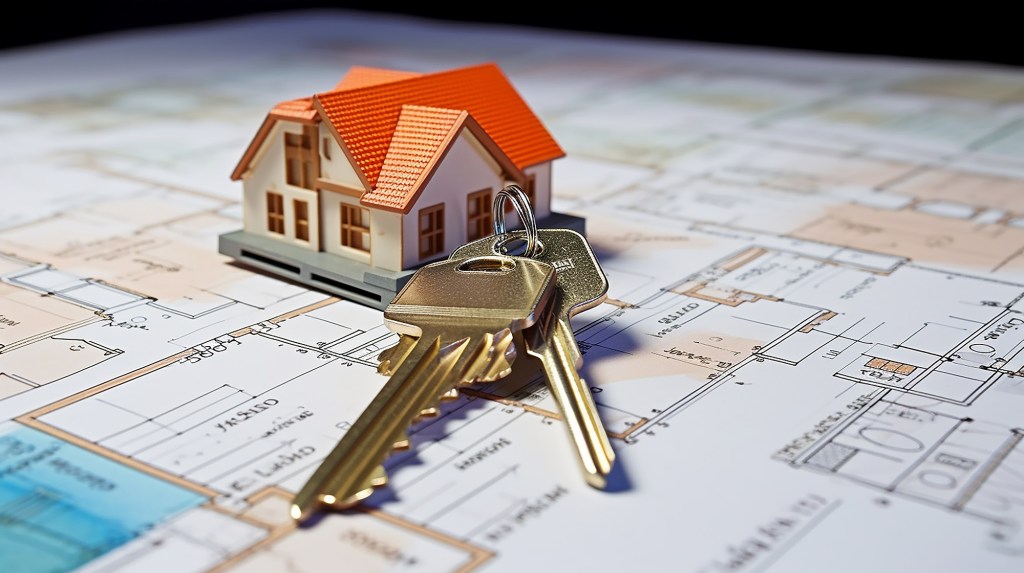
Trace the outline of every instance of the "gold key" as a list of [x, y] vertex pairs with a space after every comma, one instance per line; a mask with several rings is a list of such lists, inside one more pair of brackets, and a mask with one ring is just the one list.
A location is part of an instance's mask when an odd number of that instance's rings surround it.
[[[592, 486], [603, 489], [614, 463], [615, 456], [588, 387], [578, 374], [582, 359], [570, 322], [572, 316], [601, 304], [607, 297], [607, 280], [585, 238], [574, 231], [566, 229], [538, 229], [537, 233], [538, 251], [535, 258], [553, 265], [557, 270], [556, 295], [548, 312], [533, 326], [523, 331], [523, 341], [528, 354], [540, 361], [553, 395], [566, 422], [587, 482]], [[456, 259], [502, 252], [505, 245], [517, 240], [521, 232], [487, 237], [460, 247], [450, 257]]]
[[555, 272], [550, 264], [534, 260], [491, 255], [430, 264], [419, 269], [387, 308], [383, 316], [389, 329], [402, 335], [399, 346], [387, 356], [390, 379], [297, 494], [291, 509], [292, 518], [303, 521], [320, 505], [348, 508], [369, 496], [374, 489], [387, 481], [381, 463], [392, 450], [409, 446], [406, 430], [419, 416], [432, 414], [440, 400], [464, 381], [474, 381], [505, 361], [513, 334], [534, 324], [550, 303], [554, 294]]
[[[511, 372], [512, 363], [516, 356], [516, 349], [513, 343], [514, 338], [510, 335], [505, 337], [495, 339], [490, 363], [478, 371], [465, 373], [472, 374], [472, 378], [462, 380], [459, 384], [468, 384], [474, 382], [489, 382], [497, 380], [505, 376]], [[383, 375], [390, 376], [409, 353], [417, 342], [418, 338], [402, 333], [397, 344], [381, 352], [379, 356], [378, 373]], [[441, 398], [457, 398], [458, 392], [454, 390]]]

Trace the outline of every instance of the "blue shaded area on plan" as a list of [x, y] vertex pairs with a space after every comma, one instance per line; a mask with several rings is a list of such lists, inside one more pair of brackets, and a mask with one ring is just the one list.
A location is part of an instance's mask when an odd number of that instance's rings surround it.
[[5, 570], [36, 573], [70, 571], [129, 541], [170, 517], [207, 501], [204, 496], [120, 464], [54, 437], [22, 425], [12, 424], [0, 428], [0, 554]]

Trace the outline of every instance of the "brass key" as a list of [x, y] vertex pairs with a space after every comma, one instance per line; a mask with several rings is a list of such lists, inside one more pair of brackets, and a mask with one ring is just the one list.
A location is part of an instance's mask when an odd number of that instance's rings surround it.
[[395, 365], [389, 380], [295, 497], [291, 510], [292, 519], [304, 520], [321, 504], [342, 508], [354, 505], [371, 494], [374, 488], [386, 483], [382, 462], [391, 451], [408, 445], [406, 430], [419, 416], [431, 414], [442, 398], [464, 381], [471, 381], [487, 373], [491, 366], [503, 362], [495, 356], [510, 345], [512, 334], [533, 325], [551, 302], [554, 293], [555, 271], [550, 264], [533, 260], [492, 255], [430, 264], [418, 270], [385, 311], [384, 320], [389, 329], [403, 335], [396, 350], [389, 353], [388, 362]]
[[[578, 374], [582, 359], [570, 322], [572, 316], [601, 304], [607, 297], [607, 280], [585, 238], [574, 231], [566, 229], [538, 229], [539, 252], [534, 258], [554, 265], [557, 270], [556, 295], [549, 311], [534, 325], [522, 333], [527, 353], [540, 361], [549, 383], [549, 387], [559, 406], [581, 463], [587, 483], [597, 488], [605, 488], [615, 457], [588, 387]], [[502, 252], [503, 245], [515, 240], [520, 232], [483, 238], [458, 248], [450, 257], [456, 259]]]
[[[489, 364], [478, 370], [464, 373], [468, 378], [462, 380], [459, 384], [468, 384], [474, 382], [488, 382], [498, 380], [511, 372], [512, 364], [516, 356], [516, 350], [513, 344], [513, 336], [509, 336], [495, 339]], [[378, 373], [388, 376], [392, 375], [397, 368], [408, 355], [417, 342], [418, 338], [402, 333], [397, 344], [381, 352], [379, 356]], [[454, 390], [441, 398], [456, 398], [459, 394]]]

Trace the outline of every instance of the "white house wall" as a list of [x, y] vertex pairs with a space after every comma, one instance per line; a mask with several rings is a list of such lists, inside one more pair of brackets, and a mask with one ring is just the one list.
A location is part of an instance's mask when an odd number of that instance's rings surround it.
[[543, 162], [545, 163], [530, 167], [525, 170], [526, 175], [535, 175], [535, 202], [534, 206], [536, 217], [539, 218], [550, 215], [551, 209], [550, 207], [552, 195], [552, 166], [551, 162]]
[[324, 122], [320, 122], [318, 145], [320, 154], [321, 178], [336, 184], [355, 189], [364, 189], [362, 182], [350, 161], [339, 145], [333, 134]]
[[389, 212], [378, 210], [370, 210], [371, 222], [371, 237], [372, 265], [385, 270], [396, 271], [402, 270], [402, 249], [403, 233], [402, 224], [403, 218], [400, 213]]
[[[315, 191], [289, 185], [285, 182], [284, 133], [288, 132], [302, 134], [302, 126], [298, 123], [278, 121], [274, 126], [250, 165], [250, 170], [243, 178], [244, 215], [243, 224], [246, 232], [268, 237], [286, 242], [293, 245], [313, 250], [319, 250], [319, 220], [317, 195]], [[268, 231], [267, 214], [267, 191], [278, 193], [283, 196], [284, 210], [284, 236]], [[295, 219], [294, 200], [307, 201], [308, 207], [309, 241], [295, 239]]]
[[243, 176], [243, 223], [245, 232], [266, 236], [274, 236], [267, 229], [265, 190], [281, 186], [275, 182], [283, 180], [284, 163], [283, 156], [283, 140], [280, 124], [275, 124], [250, 163], [249, 169]]
[[451, 252], [466, 242], [467, 194], [490, 187], [493, 196], [505, 185], [499, 165], [471, 133], [463, 129], [447, 153], [441, 160], [433, 175], [408, 214], [403, 219], [402, 268], [412, 268], [426, 261], [419, 258], [419, 209], [445, 202], [445, 217], [444, 252], [428, 260], [444, 259]]
[[362, 207], [357, 197], [326, 190], [320, 190], [320, 205], [322, 237], [322, 249], [326, 252], [346, 259], [363, 263], [386, 270], [401, 271], [401, 214], [372, 209], [369, 210], [370, 218], [370, 251], [368, 252], [343, 246], [341, 242], [341, 205], [344, 204]]

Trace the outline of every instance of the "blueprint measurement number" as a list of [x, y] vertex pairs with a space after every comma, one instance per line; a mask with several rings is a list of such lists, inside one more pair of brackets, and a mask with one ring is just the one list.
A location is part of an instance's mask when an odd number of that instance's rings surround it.
[[228, 349], [228, 345], [232, 344], [239, 345], [242, 343], [236, 338], [228, 335], [219, 337], [215, 339], [202, 343], [193, 347], [193, 353], [180, 359], [177, 363], [189, 363], [194, 364], [199, 362], [205, 358], [209, 358]]

